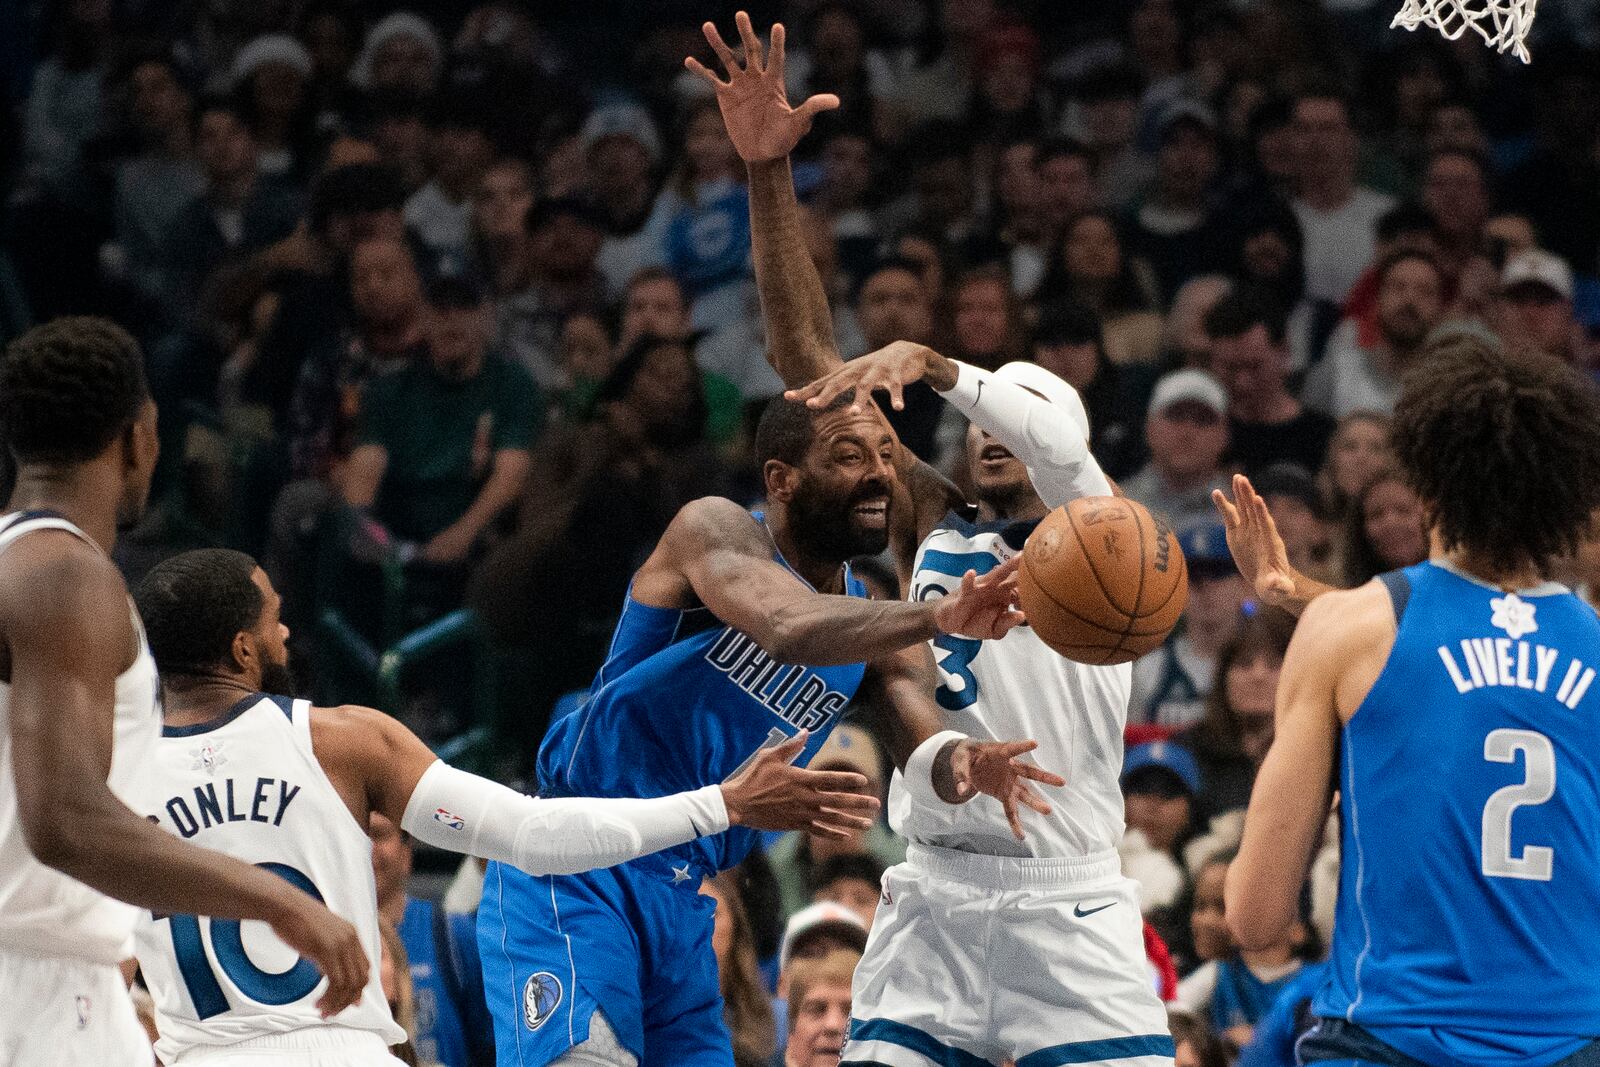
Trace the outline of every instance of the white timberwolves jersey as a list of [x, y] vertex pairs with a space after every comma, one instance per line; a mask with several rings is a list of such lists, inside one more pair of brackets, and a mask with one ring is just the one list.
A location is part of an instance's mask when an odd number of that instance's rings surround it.
[[[136, 910], [40, 863], [30, 852], [23, 835], [12, 767], [9, 717], [11, 686], [0, 683], [0, 949], [48, 958], [71, 958], [97, 964], [115, 964], [132, 955]], [[130, 600], [123, 609], [132, 614], [139, 647], [133, 663], [115, 681], [112, 759], [107, 783], [119, 798], [130, 802], [130, 780], [146, 767], [160, 727], [157, 672]], [[0, 518], [0, 553], [29, 532], [63, 529], [94, 545], [83, 532], [61, 517], [42, 512], [21, 512]]]
[[373, 968], [360, 1000], [330, 1021], [321, 1018], [315, 1004], [326, 984], [315, 967], [279, 940], [265, 923], [229, 921], [188, 915], [142, 916], [137, 931], [137, 957], [155, 1001], [160, 1040], [155, 1049], [166, 1064], [193, 1046], [220, 1046], [277, 1033], [331, 1025], [374, 1032], [390, 1045], [405, 1039], [392, 1017], [380, 987], [380, 940], [370, 842], [316, 759], [311, 738], [309, 704], [284, 697], [253, 695], [209, 723], [163, 729], [149, 772], [141, 778], [136, 810], [187, 841], [269, 869], [320, 900], [356, 927]]
[[[912, 842], [989, 855], [1076, 858], [1115, 850], [1124, 830], [1124, 815], [1119, 783], [1131, 674], [1131, 665], [1087, 666], [1065, 659], [1047, 646], [1025, 625], [997, 640], [981, 641], [944, 635], [931, 642], [941, 681], [935, 696], [950, 727], [982, 740], [1033, 738], [1039, 746], [1029, 759], [1067, 779], [1064, 788], [1044, 790], [1054, 814], [1023, 813], [1028, 837], [1020, 843], [1011, 833], [1000, 802], [983, 794], [960, 806], [916, 805], [896, 771], [890, 793], [890, 825]], [[952, 513], [924, 540], [915, 560], [911, 596], [919, 600], [936, 598], [955, 588], [967, 569], [985, 573], [1019, 553], [1035, 522], [972, 524]]]

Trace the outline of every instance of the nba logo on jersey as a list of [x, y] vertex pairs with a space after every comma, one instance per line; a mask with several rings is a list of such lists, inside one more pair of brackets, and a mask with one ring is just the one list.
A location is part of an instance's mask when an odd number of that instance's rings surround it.
[[435, 810], [433, 818], [450, 829], [459, 831], [465, 828], [465, 820], [441, 807]]
[[91, 998], [81, 995], [74, 996], [79, 1031], [87, 1029], [91, 1018], [91, 1009], [92, 1005]]
[[225, 742], [218, 741], [205, 744], [197, 748], [189, 750], [189, 754], [195, 759], [191, 766], [191, 770], [205, 770], [208, 775], [214, 775], [219, 767], [228, 762], [228, 757], [220, 752]]
[[537, 972], [530, 977], [524, 987], [523, 1000], [524, 1023], [530, 1031], [537, 1031], [547, 1022], [562, 1001], [563, 989], [559, 980], [550, 972]]

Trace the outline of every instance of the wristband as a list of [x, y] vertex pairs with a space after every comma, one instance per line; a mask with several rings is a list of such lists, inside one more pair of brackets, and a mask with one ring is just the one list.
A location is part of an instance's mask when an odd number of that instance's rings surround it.
[[932, 775], [937, 756], [948, 743], [967, 739], [967, 735], [951, 729], [937, 733], [920, 744], [907, 759], [903, 774], [903, 779], [908, 790], [917, 801], [924, 804], [952, 806], [940, 796], [934, 786]]

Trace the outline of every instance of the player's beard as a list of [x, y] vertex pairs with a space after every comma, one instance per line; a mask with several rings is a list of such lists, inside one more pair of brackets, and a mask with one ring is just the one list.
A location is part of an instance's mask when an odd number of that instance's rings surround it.
[[790, 526], [806, 552], [817, 559], [842, 562], [857, 556], [879, 554], [887, 548], [891, 512], [886, 509], [884, 526], [880, 529], [863, 525], [854, 510], [861, 502], [880, 496], [889, 501], [887, 508], [892, 509], [892, 494], [890, 484], [875, 479], [867, 481], [846, 497], [832, 499], [810, 479], [803, 479], [789, 504]]
[[297, 684], [290, 666], [287, 653], [280, 662], [263, 660], [261, 675], [261, 689], [264, 693], [292, 697], [296, 695]]

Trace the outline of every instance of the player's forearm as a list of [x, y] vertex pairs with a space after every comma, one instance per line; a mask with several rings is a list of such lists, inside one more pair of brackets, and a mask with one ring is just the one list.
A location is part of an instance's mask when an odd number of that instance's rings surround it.
[[765, 326], [767, 358], [788, 387], [799, 387], [827, 373], [842, 363], [836, 348], [827, 298], [819, 275], [807, 249], [788, 159], [748, 165], [753, 261]]
[[47, 830], [39, 844], [33, 846], [41, 861], [109, 896], [157, 914], [201, 914], [220, 918], [274, 921], [295, 904], [298, 891], [277, 876], [222, 854], [187, 843], [132, 812], [106, 790], [104, 796], [61, 807], [63, 825]]
[[970, 420], [999, 441], [1030, 469], [1035, 488], [1047, 505], [1054, 507], [1084, 496], [1110, 496], [1113, 489], [1089, 449], [1076, 413], [1064, 409], [988, 372], [932, 353], [926, 380]]
[[863, 662], [935, 638], [940, 633], [935, 620], [934, 602], [875, 601], [851, 597], [812, 594], [778, 608], [769, 618], [769, 632], [761, 642], [765, 651], [779, 662], [823, 666]]
[[421, 777], [399, 817], [399, 825], [414, 837], [439, 848], [514, 865], [532, 875], [574, 874], [627, 861], [728, 829], [729, 818], [719, 785], [659, 798], [534, 798], [435, 761]]

